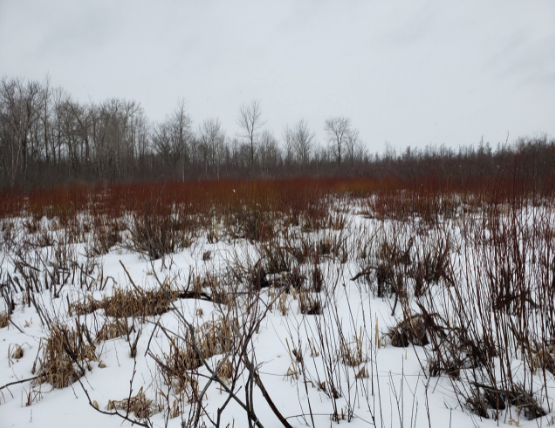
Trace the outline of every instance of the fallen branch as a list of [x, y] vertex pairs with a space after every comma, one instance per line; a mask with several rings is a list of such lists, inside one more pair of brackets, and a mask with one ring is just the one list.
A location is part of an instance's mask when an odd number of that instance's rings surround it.
[[349, 280], [354, 281], [358, 279], [371, 273], [372, 270], [377, 270], [378, 268], [374, 266], [369, 266], [364, 269], [364, 270], [357, 274], [352, 278]]
[[0, 390], [16, 384], [24, 383], [28, 381], [32, 381], [37, 379], [42, 376], [39, 375], [34, 377], [21, 380], [12, 382], [4, 385], [0, 387]]

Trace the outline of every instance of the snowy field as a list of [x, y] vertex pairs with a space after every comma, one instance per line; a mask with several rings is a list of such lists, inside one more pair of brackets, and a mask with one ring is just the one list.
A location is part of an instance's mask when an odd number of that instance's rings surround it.
[[335, 425], [393, 427], [549, 426], [555, 424], [555, 269], [553, 204], [544, 201], [494, 205], [456, 197], [436, 201], [426, 216], [414, 206], [408, 210], [379, 210], [378, 198], [326, 197], [318, 212], [307, 209], [275, 212], [246, 205], [236, 210], [205, 212], [200, 220], [172, 211], [169, 215], [126, 213], [116, 218], [79, 211], [71, 221], [21, 214], [0, 220], [0, 427], [85, 427], [113, 426], [200, 427], [327, 427]]

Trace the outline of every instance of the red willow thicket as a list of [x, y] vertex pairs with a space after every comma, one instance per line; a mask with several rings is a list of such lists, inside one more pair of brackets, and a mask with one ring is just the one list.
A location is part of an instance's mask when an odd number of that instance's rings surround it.
[[124, 184], [115, 184], [107, 186], [77, 186], [48, 189], [32, 192], [5, 192], [1, 195], [0, 214], [3, 217], [27, 215], [39, 218], [43, 216], [65, 219], [81, 212], [118, 217], [126, 213], [143, 210], [146, 205], [162, 210], [170, 206], [185, 207], [192, 214], [205, 213], [211, 209], [226, 210], [233, 209], [246, 204], [254, 204], [265, 210], [292, 211], [300, 211], [312, 205], [318, 205], [321, 199], [333, 193], [346, 193], [367, 194], [380, 187], [379, 180], [367, 180], [296, 178], [279, 180], [231, 180]]
[[170, 208], [184, 210], [189, 214], [206, 214], [210, 211], [223, 212], [235, 211], [244, 206], [256, 207], [257, 211], [278, 211], [290, 214], [305, 212], [321, 205], [329, 195], [343, 195], [361, 197], [373, 195], [368, 201], [373, 212], [379, 216], [403, 218], [416, 214], [428, 221], [440, 215], [448, 216], [461, 204], [474, 205], [508, 203], [528, 199], [536, 203], [553, 194], [555, 180], [553, 170], [543, 168], [537, 172], [527, 159], [511, 158], [512, 162], [494, 170], [489, 175], [452, 179], [439, 172], [416, 178], [402, 178], [395, 175], [383, 178], [306, 178], [237, 180], [231, 179], [199, 181], [122, 184], [58, 187], [29, 192], [11, 190], [0, 193], [0, 217], [7, 217], [25, 215], [37, 218], [55, 216], [64, 224], [78, 213], [87, 212], [93, 215], [104, 215], [110, 218], [118, 218], [124, 214], [153, 209], [161, 212]]

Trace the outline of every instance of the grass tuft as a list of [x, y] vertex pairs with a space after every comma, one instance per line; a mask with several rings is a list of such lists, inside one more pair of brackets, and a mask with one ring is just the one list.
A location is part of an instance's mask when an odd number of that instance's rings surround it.
[[148, 420], [153, 414], [159, 413], [160, 409], [154, 403], [154, 401], [146, 397], [142, 387], [136, 395], [126, 399], [118, 400], [109, 400], [106, 409], [109, 410], [122, 410], [128, 413], [133, 413], [139, 420]]

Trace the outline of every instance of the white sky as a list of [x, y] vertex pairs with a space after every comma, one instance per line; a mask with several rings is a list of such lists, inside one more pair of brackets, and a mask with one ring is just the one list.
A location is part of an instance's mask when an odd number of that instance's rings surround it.
[[555, 0], [444, 0], [432, 1], [410, 0], [152, 0], [0, 0], [0, 76], [43, 80], [48, 73], [54, 86], [61, 86], [81, 101], [99, 101], [113, 97], [139, 101], [150, 119], [161, 120], [177, 105], [178, 98], [185, 98], [196, 124], [209, 117], [219, 117], [229, 136], [239, 132], [235, 122], [239, 105], [255, 99], [260, 100], [267, 127], [281, 138], [283, 126], [305, 118], [322, 143], [324, 119], [339, 115], [349, 117], [371, 151], [382, 151], [386, 142], [400, 150], [408, 145], [422, 147], [428, 144], [452, 146], [477, 144], [482, 136], [493, 145], [521, 136], [545, 133], [555, 137]]

